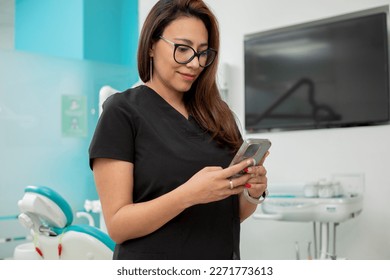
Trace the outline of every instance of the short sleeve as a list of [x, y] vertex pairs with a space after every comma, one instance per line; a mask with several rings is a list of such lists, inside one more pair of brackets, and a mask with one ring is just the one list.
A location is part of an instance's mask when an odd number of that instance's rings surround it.
[[90, 168], [93, 169], [93, 160], [97, 158], [107, 158], [121, 160], [130, 162], [134, 161], [134, 127], [129, 103], [126, 99], [124, 93], [116, 93], [108, 98], [103, 105], [103, 110], [96, 127], [89, 149], [89, 160]]

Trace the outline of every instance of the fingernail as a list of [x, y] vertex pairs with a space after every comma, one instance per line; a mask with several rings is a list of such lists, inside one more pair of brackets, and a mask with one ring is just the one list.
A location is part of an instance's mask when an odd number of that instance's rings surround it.
[[247, 183], [245, 185], [246, 188], [251, 188], [251, 184]]
[[246, 168], [242, 170], [246, 173], [248, 173], [249, 169], [247, 168]]

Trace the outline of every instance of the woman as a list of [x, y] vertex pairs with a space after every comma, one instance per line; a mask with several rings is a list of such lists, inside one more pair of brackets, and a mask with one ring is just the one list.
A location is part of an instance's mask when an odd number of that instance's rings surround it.
[[[145, 84], [114, 95], [106, 101], [90, 147], [90, 160], [109, 235], [117, 244], [113, 259], [239, 259], [239, 224], [256, 210], [256, 206], [242, 196], [243, 188], [248, 188], [250, 196], [258, 198], [265, 192], [267, 182], [266, 171], [262, 164], [253, 167], [250, 160], [228, 167], [242, 140], [233, 115], [228, 107], [221, 99], [216, 85], [217, 57], [219, 46], [219, 33], [216, 19], [203, 1], [195, 0], [157, 1], [148, 16], [141, 32], [138, 53], [138, 66], [140, 77]], [[245, 174], [232, 180], [228, 179], [243, 170]]]

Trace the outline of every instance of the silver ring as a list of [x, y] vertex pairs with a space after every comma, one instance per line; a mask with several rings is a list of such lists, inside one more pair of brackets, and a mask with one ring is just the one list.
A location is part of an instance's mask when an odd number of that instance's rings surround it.
[[251, 158], [253, 159], [253, 166], [256, 166], [257, 164], [257, 163], [255, 158]]
[[234, 187], [234, 185], [231, 179], [230, 181], [229, 179], [230, 189], [233, 189]]

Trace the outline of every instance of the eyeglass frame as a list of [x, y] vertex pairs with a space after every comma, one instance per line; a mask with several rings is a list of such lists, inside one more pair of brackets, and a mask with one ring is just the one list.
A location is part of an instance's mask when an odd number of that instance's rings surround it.
[[[180, 44], [173, 42], [166, 38], [162, 36], [159, 36], [159, 38], [168, 43], [174, 46], [173, 57], [176, 63], [184, 65], [189, 63], [190, 62], [196, 57], [198, 58], [199, 66], [203, 68], [205, 68], [209, 66], [214, 62], [216, 57], [218, 53], [217, 50], [216, 50], [212, 48], [208, 48], [205, 50], [198, 52], [194, 50], [195, 49], [190, 46], [185, 44]], [[184, 62], [180, 62], [176, 60], [175, 54], [178, 47], [182, 47], [180, 46], [190, 48], [194, 53], [188, 60]], [[210, 52], [210, 51], [215, 53], [213, 60], [208, 64], [204, 66], [203, 67], [200, 63], [200, 57], [203, 53]]]

